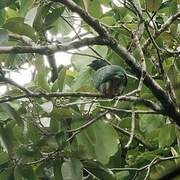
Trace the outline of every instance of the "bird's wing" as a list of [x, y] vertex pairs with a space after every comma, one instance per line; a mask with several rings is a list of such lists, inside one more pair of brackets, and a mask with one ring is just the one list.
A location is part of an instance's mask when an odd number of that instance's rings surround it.
[[94, 78], [94, 83], [97, 89], [98, 88], [99, 88], [101, 84], [102, 84], [110, 80], [115, 77], [120, 80], [125, 77], [125, 79], [127, 78], [126, 75], [125, 71], [120, 67], [116, 65], [108, 65], [110, 66], [106, 66], [102, 68], [97, 71], [96, 72]]

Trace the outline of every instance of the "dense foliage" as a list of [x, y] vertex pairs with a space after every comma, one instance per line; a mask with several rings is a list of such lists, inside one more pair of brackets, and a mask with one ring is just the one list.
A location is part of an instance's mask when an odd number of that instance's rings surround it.
[[[173, 169], [179, 164], [180, 142], [180, 132], [178, 126], [180, 126], [180, 35], [180, 14], [179, 10], [180, 0], [134, 0], [130, 1], [122, 0], [117, 1], [105, 0], [0, 0], [0, 91], [5, 90], [0, 97], [0, 179], [7, 180], [13, 179], [17, 180], [26, 179], [31, 180], [40, 179], [65, 180], [98, 179], [103, 180], [156, 179]], [[108, 61], [112, 64], [120, 65], [125, 69], [128, 75], [128, 83], [124, 94], [114, 98], [105, 96], [98, 93], [92, 82], [94, 71], [87, 66], [91, 61], [99, 58]], [[13, 73], [18, 72], [22, 73], [25, 67], [29, 70], [32, 80], [21, 86], [13, 76]], [[68, 66], [63, 65], [64, 59], [71, 57], [71, 62]], [[66, 56], [62, 54], [55, 54], [60, 51], [68, 53]], [[23, 73], [24, 79], [28, 78], [26, 73]]]

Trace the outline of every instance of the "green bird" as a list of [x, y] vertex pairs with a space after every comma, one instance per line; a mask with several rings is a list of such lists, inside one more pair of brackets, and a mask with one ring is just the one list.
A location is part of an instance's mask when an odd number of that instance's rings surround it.
[[97, 90], [102, 93], [109, 96], [113, 96], [122, 94], [127, 84], [127, 76], [125, 70], [121, 67], [117, 65], [111, 65], [106, 62], [106, 61], [99, 59], [96, 60], [92, 61], [93, 62], [88, 65], [89, 66], [96, 71], [93, 78], [93, 82]]

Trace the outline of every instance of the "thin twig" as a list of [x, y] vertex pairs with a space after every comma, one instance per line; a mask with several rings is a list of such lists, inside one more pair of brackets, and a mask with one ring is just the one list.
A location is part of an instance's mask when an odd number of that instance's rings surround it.
[[108, 113], [108, 111], [106, 111], [102, 113], [90, 121], [89, 121], [83, 125], [79, 127], [74, 129], [68, 130], [66, 131], [69, 133], [80, 131], [81, 131], [94, 123], [100, 119]]
[[[126, 113], [132, 113], [132, 110], [125, 109], [121, 109], [112, 107], [109, 107], [97, 105], [95, 106], [97, 107], [108, 110], [115, 113], [123, 113], [121, 112]], [[139, 110], [135, 110], [135, 112], [134, 110], [135, 114], [159, 114], [159, 112], [153, 111]]]
[[7, 83], [11, 85], [16, 87], [21, 90], [27, 94], [31, 94], [31, 91], [26, 88], [22, 86], [10, 79], [3, 76], [1, 76], [0, 79], [0, 81], [4, 81], [2, 82]]
[[[150, 151], [154, 149], [154, 148], [150, 143], [146, 142], [136, 134], [134, 134], [134, 139], [136, 140], [141, 144], [147, 149]], [[130, 137], [131, 135], [132, 134], [128, 131], [118, 126], [111, 122], [112, 126], [118, 131], [123, 134]]]
[[145, 22], [145, 26], [151, 41], [152, 41], [152, 43], [154, 46], [156, 50], [158, 57], [158, 62], [160, 70], [160, 72], [163, 77], [164, 74], [164, 70], [162, 64], [162, 59], [160, 54], [160, 50], [161, 50], [158, 46], [154, 39], [154, 38], [151, 34], [146, 23]]
[[[154, 31], [156, 32], [153, 34], [153, 39], [155, 39], [162, 33], [170, 27], [172, 23], [180, 17], [180, 12], [177, 12], [177, 13], [169, 17], [168, 19], [161, 27], [158, 31]], [[150, 44], [151, 43], [151, 39], [149, 37], [143, 45], [143, 48], [142, 48], [144, 52], [146, 48], [147, 50], [147, 48]]]
[[131, 134], [128, 142], [125, 146], [125, 148], [129, 148], [133, 140], [134, 135], [135, 131], [135, 113], [134, 104], [132, 107], [132, 112], [131, 125]]
[[153, 166], [160, 163], [165, 161], [179, 159], [180, 157], [180, 156], [171, 156], [169, 157], [157, 157], [153, 159], [150, 163], [151, 164], [148, 164], [140, 168], [111, 168], [112, 171], [128, 171], [126, 170], [133, 171], [137, 171], [139, 174], [139, 172], [144, 170], [148, 168], [150, 166], [152, 167]]

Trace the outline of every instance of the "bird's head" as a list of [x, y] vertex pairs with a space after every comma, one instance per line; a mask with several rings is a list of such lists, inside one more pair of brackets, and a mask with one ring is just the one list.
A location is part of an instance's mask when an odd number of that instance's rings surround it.
[[88, 66], [95, 70], [95, 71], [103, 67], [104, 66], [110, 65], [107, 63], [107, 62], [101, 59], [95, 59], [97, 60], [93, 60]]

